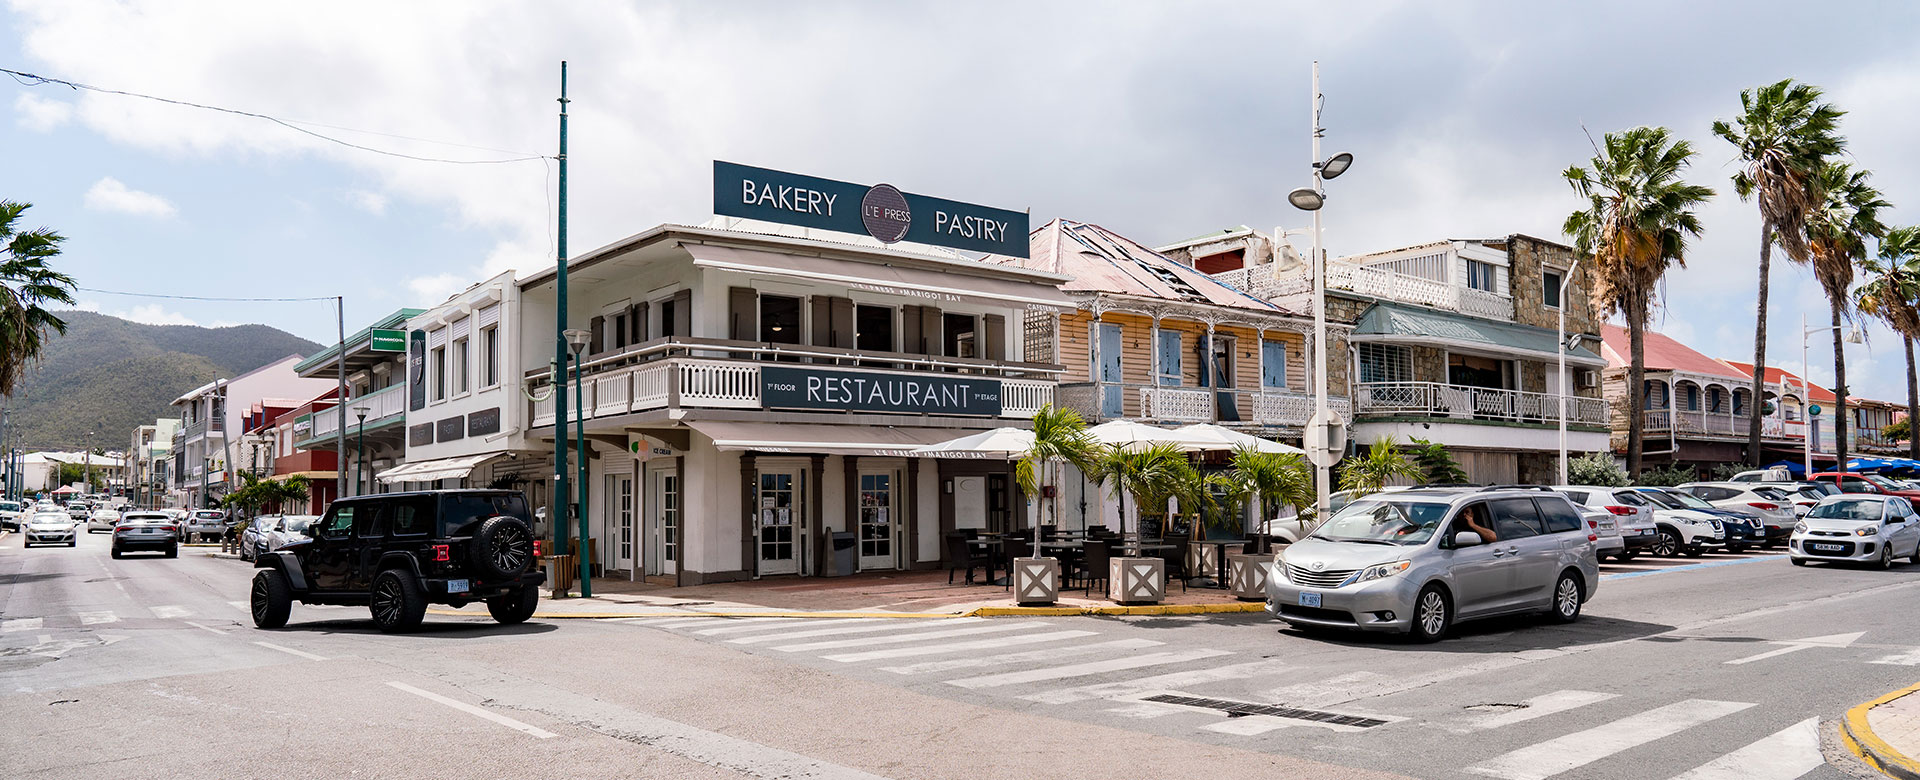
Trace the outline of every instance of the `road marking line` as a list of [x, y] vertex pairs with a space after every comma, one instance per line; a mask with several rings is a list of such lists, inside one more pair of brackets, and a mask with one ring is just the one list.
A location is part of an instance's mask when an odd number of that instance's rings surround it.
[[1778, 560], [1780, 556], [1762, 556], [1756, 557], [1722, 560], [1667, 567], [1651, 571], [1640, 571], [1612, 574], [1605, 574], [1601, 576], [1602, 581], [1607, 581], [1657, 575], [1665, 573], [1712, 568], [1734, 565]]
[[1738, 659], [1726, 660], [1723, 664], [1734, 665], [1744, 664], [1807, 649], [1814, 645], [1789, 645]]
[[1168, 673], [1130, 680], [1058, 689], [1022, 696], [1026, 700], [1050, 704], [1065, 704], [1096, 699], [1109, 699], [1133, 697], [1148, 693], [1175, 690], [1190, 686], [1233, 679], [1245, 679], [1263, 675], [1276, 674], [1293, 667], [1286, 662], [1270, 659], [1203, 669]]
[[1821, 750], [1817, 717], [1807, 719], [1705, 764], [1679, 776], [1674, 780], [1792, 780], [1826, 763]]
[[1457, 732], [1477, 731], [1508, 726], [1518, 723], [1567, 711], [1592, 704], [1616, 698], [1617, 694], [1570, 690], [1561, 690], [1524, 700], [1524, 707], [1507, 712], [1494, 713], [1473, 718], [1470, 722], [1450, 729]]
[[1190, 710], [1149, 702], [1138, 702], [1126, 706], [1104, 710], [1104, 712], [1125, 718], [1134, 719], [1153, 719]]
[[930, 655], [1024, 645], [1097, 635], [1097, 631], [1077, 630], [1060, 631], [987, 638], [981, 640], [916, 647], [894, 648], [854, 653], [823, 656], [826, 660], [840, 662], [859, 662], [872, 660]]
[[228, 601], [227, 603], [231, 606], [244, 612], [251, 613], [251, 606], [249, 602], [243, 601]]
[[255, 641], [254, 644], [270, 649], [304, 658], [309, 660], [320, 661], [328, 660], [324, 657], [291, 648], [269, 643], [262, 641]]
[[[795, 631], [782, 631], [777, 633], [730, 639], [727, 643], [738, 644], [754, 644], [805, 638], [896, 630], [901, 628], [900, 624], [889, 621], [876, 621], [872, 619], [857, 619], [858, 625]], [[985, 618], [971, 617], [940, 621], [938, 625], [943, 626], [983, 622]]]
[[226, 635], [228, 631], [217, 629], [192, 621], [183, 621], [188, 625], [217, 634]]
[[43, 618], [27, 618], [23, 619], [13, 619], [0, 622], [0, 633], [9, 633], [19, 631], [34, 630], [41, 629], [43, 622]]
[[1108, 660], [945, 681], [950, 685], [972, 689], [984, 688], [1092, 675], [1100, 673], [1191, 661], [1231, 654], [1229, 650], [1195, 649], [1142, 655]]
[[687, 633], [699, 635], [710, 635], [760, 630], [777, 627], [782, 624], [787, 624], [804, 620], [803, 618], [754, 618], [740, 620], [734, 624], [713, 628], [694, 630]]
[[980, 657], [926, 662], [900, 666], [882, 667], [881, 670], [899, 674], [918, 674], [1024, 663], [1059, 661], [1078, 656], [1095, 654], [1110, 650], [1136, 650], [1163, 645], [1161, 641], [1144, 639], [1122, 639], [1106, 642]]
[[1255, 736], [1275, 730], [1291, 727], [1298, 724], [1289, 722], [1285, 719], [1266, 715], [1250, 715], [1215, 722], [1198, 727], [1201, 730], [1243, 736]]
[[1633, 715], [1599, 726], [1515, 750], [1464, 770], [1471, 773], [1510, 780], [1541, 780], [1734, 713], [1756, 706], [1752, 703], [1690, 699]]
[[520, 721], [462, 702], [408, 685], [398, 681], [388, 681], [388, 685], [395, 688], [528, 734], [540, 739], [549, 739], [558, 735]]
[[1864, 632], [1804, 638], [1797, 640], [1776, 640], [1768, 643], [1785, 645], [1777, 649], [1742, 658], [1726, 661], [1725, 664], [1734, 665], [1744, 664], [1814, 647], [1835, 648], [1849, 647], [1862, 636]]
[[886, 636], [814, 642], [776, 647], [779, 651], [790, 652], [897, 644], [966, 635], [1020, 630], [1048, 625], [1044, 623], [1035, 622], [1031, 623], [997, 623], [985, 625], [976, 625], [955, 629], [909, 632]]
[[1914, 666], [1920, 664], [1920, 649], [1913, 649], [1906, 652], [1884, 656], [1869, 662], [1877, 664]]
[[78, 613], [83, 625], [89, 625], [118, 622], [119, 618], [114, 612], [108, 611], [85, 611]]
[[156, 618], [164, 619], [181, 618], [193, 615], [191, 610], [181, 606], [175, 605], [163, 605], [149, 607], [150, 611], [154, 614]]

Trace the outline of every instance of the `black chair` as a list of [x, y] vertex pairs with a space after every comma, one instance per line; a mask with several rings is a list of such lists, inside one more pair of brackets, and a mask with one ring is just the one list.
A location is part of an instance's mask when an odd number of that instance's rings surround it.
[[1008, 575], [1004, 587], [1010, 590], [1013, 579], [1011, 573], [1015, 559], [1032, 557], [1032, 540], [1028, 537], [1010, 537], [1003, 543], [1004, 557]]
[[1061, 531], [1057, 526], [1051, 525], [1043, 525], [1041, 528], [1041, 536], [1043, 541], [1054, 541], [1060, 538]]
[[1084, 553], [1080, 565], [1084, 588], [1082, 593], [1090, 596], [1091, 582], [1096, 581], [1107, 582], [1109, 578], [1111, 551], [1110, 543], [1104, 540], [1089, 539], [1083, 547]]
[[945, 538], [949, 584], [953, 583], [953, 572], [965, 568], [965, 584], [972, 585], [974, 580], [974, 569], [979, 568], [985, 569], [990, 580], [992, 572], [992, 562], [984, 550], [977, 551], [964, 534], [956, 532], [947, 534]]
[[1178, 579], [1182, 584], [1183, 593], [1188, 589], [1188, 581], [1194, 577], [1188, 566], [1190, 543], [1185, 539], [1176, 539], [1165, 542], [1173, 548], [1164, 553], [1164, 569], [1167, 581]]

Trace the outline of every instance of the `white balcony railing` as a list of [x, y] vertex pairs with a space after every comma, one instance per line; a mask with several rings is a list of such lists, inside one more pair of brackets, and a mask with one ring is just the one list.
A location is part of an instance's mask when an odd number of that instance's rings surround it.
[[[1642, 411], [1643, 432], [1735, 437], [1744, 437], [1748, 435], [1749, 418], [1745, 415], [1738, 415], [1690, 410], [1651, 409]], [[1773, 438], [1804, 438], [1806, 434], [1806, 422], [1773, 417], [1762, 417], [1762, 436]]]
[[[344, 409], [350, 434], [360, 419], [353, 408], [364, 406], [369, 408], [365, 420], [366, 424], [374, 424], [405, 413], [407, 397], [406, 385], [394, 385], [358, 397], [349, 399]], [[306, 439], [318, 439], [333, 436], [340, 428], [341, 410], [337, 407], [316, 411], [311, 418], [311, 430]]]
[[1197, 388], [1143, 387], [1138, 389], [1142, 419], [1176, 422], [1207, 422], [1213, 420], [1213, 390]]
[[[1311, 395], [1273, 389], [1252, 390], [1082, 383], [1059, 385], [1056, 395], [1058, 405], [1078, 411], [1083, 417], [1094, 422], [1125, 417], [1125, 408], [1116, 411], [1111, 404], [1102, 405], [1103, 398], [1121, 399], [1130, 394], [1139, 401], [1138, 419], [1165, 422], [1217, 422], [1225, 424], [1250, 424], [1265, 427], [1302, 427], [1311, 419], [1315, 402]], [[1329, 407], [1344, 417], [1350, 417], [1351, 404], [1347, 397], [1329, 396]]]
[[[1328, 287], [1384, 299], [1409, 303], [1503, 321], [1513, 321], [1513, 304], [1510, 295], [1476, 289], [1463, 285], [1375, 267], [1330, 262], [1327, 267]], [[1312, 293], [1311, 275], [1297, 271], [1276, 276], [1272, 265], [1258, 265], [1215, 274], [1216, 279], [1259, 297], [1271, 300], [1280, 300]]]
[[[1554, 423], [1559, 420], [1562, 395], [1436, 383], [1398, 382], [1394, 383], [1364, 383], [1355, 385], [1356, 412], [1362, 416], [1420, 416], [1499, 420], [1535, 423]], [[1566, 396], [1567, 419], [1570, 424], [1605, 426], [1608, 422], [1606, 401], [1600, 399]]]

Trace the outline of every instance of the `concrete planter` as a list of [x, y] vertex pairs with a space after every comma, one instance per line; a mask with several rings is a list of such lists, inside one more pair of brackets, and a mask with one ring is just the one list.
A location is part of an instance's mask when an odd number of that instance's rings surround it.
[[1060, 588], [1059, 563], [1056, 558], [1018, 558], [1013, 561], [1013, 588], [1017, 603], [1023, 606], [1050, 605], [1057, 602]]
[[1267, 555], [1232, 554], [1228, 556], [1229, 584], [1232, 595], [1239, 600], [1250, 601], [1260, 601], [1266, 599], [1266, 584], [1271, 573], [1272, 557]]
[[1211, 580], [1215, 578], [1219, 570], [1218, 556], [1222, 548], [1216, 545], [1195, 543], [1188, 546], [1187, 559], [1188, 572], [1195, 576]]
[[1115, 557], [1110, 560], [1109, 583], [1109, 598], [1119, 604], [1149, 604], [1163, 602], [1165, 595], [1165, 561], [1160, 558]]

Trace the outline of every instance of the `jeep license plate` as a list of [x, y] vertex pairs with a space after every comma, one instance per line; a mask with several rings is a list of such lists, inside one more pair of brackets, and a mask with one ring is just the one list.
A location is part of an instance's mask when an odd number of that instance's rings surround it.
[[465, 579], [453, 579], [448, 581], [447, 590], [450, 593], [465, 593], [470, 589], [469, 580]]
[[1319, 608], [1322, 605], [1321, 594], [1308, 592], [1303, 592], [1298, 594], [1298, 606]]

